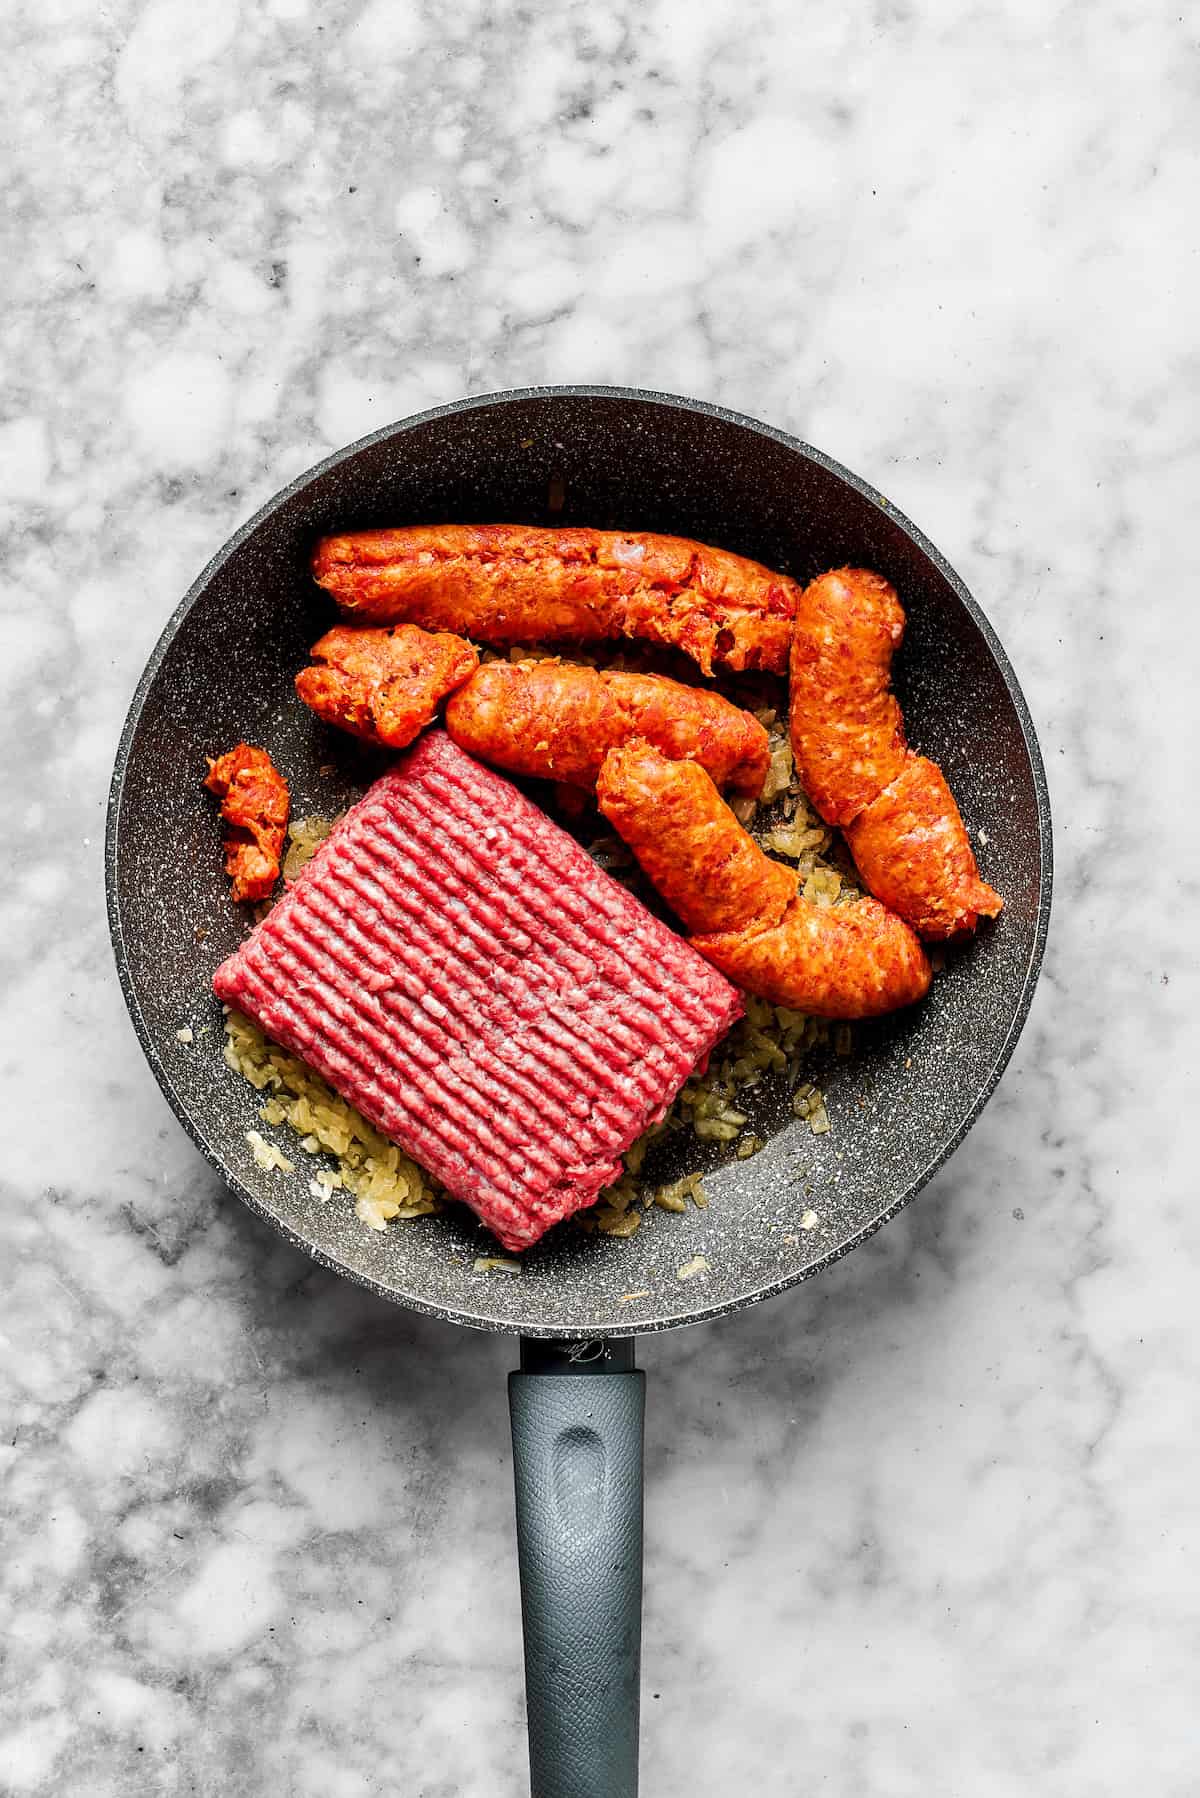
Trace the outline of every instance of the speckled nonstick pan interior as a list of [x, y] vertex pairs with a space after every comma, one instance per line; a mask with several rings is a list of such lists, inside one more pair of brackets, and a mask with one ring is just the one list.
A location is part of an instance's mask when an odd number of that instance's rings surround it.
[[[975, 603], [929, 543], [865, 484], [798, 442], [745, 418], [688, 401], [611, 389], [550, 389], [468, 401], [391, 426], [334, 457], [271, 501], [210, 563], [181, 604], [145, 670], [121, 742], [112, 789], [107, 846], [109, 912], [121, 983], [144, 1049], [169, 1101], [204, 1153], [248, 1204], [321, 1261], [399, 1302], [467, 1324], [522, 1333], [522, 1369], [510, 1381], [533, 1798], [635, 1798], [638, 1787], [644, 1375], [634, 1369], [629, 1335], [702, 1319], [779, 1291], [853, 1248], [911, 1198], [967, 1131], [1001, 1074], [1025, 1016], [1042, 955], [1050, 898], [1050, 828], [1044, 775], [1029, 715], [1003, 652]], [[474, 1270], [495, 1245], [464, 1209], [370, 1232], [342, 1199], [313, 1200], [301, 1154], [294, 1175], [259, 1170], [244, 1137], [257, 1120], [258, 1096], [221, 1061], [222, 1028], [210, 974], [249, 927], [229, 898], [212, 802], [200, 786], [206, 756], [244, 738], [267, 746], [289, 780], [295, 814], [336, 812], [379, 766], [349, 740], [324, 729], [295, 698], [291, 679], [331, 613], [306, 572], [312, 541], [333, 529], [453, 520], [563, 523], [676, 532], [747, 554], [800, 578], [846, 562], [872, 566], [896, 582], [910, 621], [896, 677], [912, 742], [942, 763], [967, 817], [987, 841], [982, 870], [1007, 900], [1001, 919], [952, 956], [924, 1004], [858, 1032], [853, 1055], [815, 1065], [833, 1127], [820, 1138], [791, 1115], [786, 1091], [755, 1093], [753, 1125], [768, 1146], [706, 1175], [711, 1207], [678, 1216], [652, 1211], [632, 1239], [585, 1235], [568, 1222], [525, 1256], [519, 1276]], [[708, 1272], [685, 1283], [676, 1270], [700, 1254]]]
[[[693, 402], [619, 389], [531, 390], [463, 402], [396, 424], [336, 455], [275, 498], [214, 557], [181, 603], [150, 660], [130, 710], [113, 778], [107, 846], [110, 917], [122, 986], [143, 1046], [167, 1099], [207, 1157], [248, 1204], [321, 1261], [399, 1302], [477, 1326], [559, 1338], [612, 1336], [688, 1323], [752, 1301], [812, 1274], [859, 1243], [910, 1199], [963, 1137], [1006, 1064], [1027, 1009], [1041, 957], [1050, 901], [1050, 833], [1044, 774], [1029, 715], [1006, 657], [975, 602], [930, 544], [867, 485], [812, 449], [749, 419]], [[951, 958], [924, 1005], [856, 1032], [855, 1054], [815, 1064], [833, 1128], [821, 1138], [789, 1115], [783, 1094], [769, 1095], [755, 1125], [769, 1146], [706, 1175], [711, 1207], [679, 1217], [655, 1212], [631, 1239], [584, 1235], [568, 1224], [524, 1258], [521, 1276], [473, 1271], [495, 1244], [464, 1210], [370, 1232], [345, 1202], [313, 1200], [302, 1155], [293, 1176], [258, 1169], [244, 1135], [256, 1123], [257, 1095], [221, 1062], [221, 1018], [209, 978], [248, 926], [228, 897], [212, 801], [200, 787], [206, 757], [242, 738], [267, 745], [291, 783], [294, 815], [335, 812], [380, 764], [314, 719], [294, 696], [291, 678], [333, 611], [306, 571], [313, 539], [333, 529], [449, 520], [564, 523], [677, 532], [744, 553], [801, 578], [844, 562], [871, 565], [896, 583], [910, 620], [896, 675], [911, 741], [943, 764], [967, 819], [987, 834], [982, 870], [1007, 899], [1001, 919]], [[675, 1270], [699, 1253], [709, 1272], [685, 1284]], [[817, 1213], [817, 1228], [800, 1230], [804, 1211]]]

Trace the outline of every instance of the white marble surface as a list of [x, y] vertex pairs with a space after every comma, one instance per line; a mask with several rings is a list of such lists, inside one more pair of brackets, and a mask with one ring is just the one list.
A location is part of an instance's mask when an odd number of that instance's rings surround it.
[[961, 1798], [1196, 1792], [1198, 1221], [1194, 1164], [1197, 842], [1192, 778], [1197, 648], [1196, 47], [1181, 8], [852, 3], [819, 11], [780, 0], [535, 5], [29, 0], [6, 9], [0, 724], [9, 797], [4, 917], [3, 1404], [5, 1647], [0, 1779], [2, 1793], [442, 1798], [523, 1790], [522, 1702], [503, 1377], [512, 1347], [403, 1315], [313, 1269], [228, 1200], [174, 1123], [140, 1058], [113, 977], [100, 892], [103, 801], [118, 727], [137, 673], [171, 607], [207, 556], [271, 491], [336, 445], [424, 404], [528, 381], [602, 379], [696, 393], [790, 427], [871, 477], [928, 530], [977, 592], [1010, 648], [1043, 733], [1056, 811], [1060, 883], [1046, 976], [1013, 1067], [970, 1141], [914, 1209], [813, 1287], [742, 1316], [651, 1343], [644, 1790], [653, 1798], [709, 1793]]

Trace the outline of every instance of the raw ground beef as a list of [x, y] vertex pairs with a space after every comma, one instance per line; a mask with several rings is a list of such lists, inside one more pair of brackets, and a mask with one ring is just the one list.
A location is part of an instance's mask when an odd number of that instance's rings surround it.
[[247, 942], [216, 971], [214, 991], [322, 1074], [339, 1093], [474, 1209], [508, 1249], [526, 1249], [556, 1222], [585, 1206], [619, 1173], [621, 1153], [667, 1109], [681, 1084], [742, 1011], [737, 990], [596, 865], [576, 842], [503, 779], [432, 731], [351, 810]]

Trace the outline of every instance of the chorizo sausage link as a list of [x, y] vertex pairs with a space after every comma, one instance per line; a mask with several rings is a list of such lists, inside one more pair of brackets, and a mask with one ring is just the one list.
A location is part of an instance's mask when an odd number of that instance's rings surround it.
[[846, 568], [822, 575], [806, 586], [797, 603], [790, 660], [790, 729], [794, 760], [801, 783], [825, 821], [842, 826], [863, 881], [871, 893], [932, 941], [974, 931], [980, 916], [997, 916], [1004, 902], [980, 877], [967, 832], [949, 786], [937, 764], [907, 749], [900, 707], [890, 689], [892, 655], [902, 639], [905, 617], [895, 591], [882, 577], [867, 570]]
[[774, 1003], [830, 1018], [859, 1018], [882, 1013], [916, 1001], [927, 992], [932, 972], [919, 940], [909, 926], [872, 899], [837, 908], [813, 905], [798, 893], [798, 875], [765, 855], [722, 800], [703, 769], [693, 763], [669, 761], [647, 744], [636, 741], [606, 756], [597, 788], [600, 809], [631, 848], [655, 886], [688, 929], [692, 945], [731, 980]]
[[546, 660], [513, 664], [498, 662], [484, 665], [453, 695], [446, 709], [446, 726], [453, 740], [462, 748], [509, 771], [592, 790], [607, 752], [636, 736], [644, 738], [670, 758], [694, 760], [707, 770], [716, 785], [755, 797], [761, 791], [769, 765], [770, 750], [767, 732], [757, 719], [716, 694], [661, 677]]
[[520, 525], [442, 525], [356, 532], [322, 539], [313, 556], [313, 574], [346, 614], [368, 624], [406, 621], [499, 644], [638, 638], [684, 650], [710, 675], [715, 666], [785, 672], [799, 584], [751, 560], [683, 538], [655, 533], [622, 533], [581, 528], [547, 529]]
[[765, 855], [721, 798], [708, 774], [697, 763], [670, 761], [647, 742], [635, 740], [605, 756], [597, 787], [598, 807], [634, 853], [650, 880], [690, 932], [736, 931], [753, 919], [779, 920], [797, 892], [798, 874]]
[[795, 767], [808, 796], [826, 823], [843, 827], [900, 772], [906, 751], [901, 709], [890, 689], [892, 658], [902, 639], [905, 619], [894, 589], [884, 579], [867, 571], [844, 569], [817, 577], [799, 595], [793, 629], [789, 676], [790, 728]]
[[844, 832], [854, 860], [869, 890], [884, 904], [903, 915], [926, 940], [944, 940], [976, 929], [980, 916], [995, 917], [1003, 907], [999, 895], [980, 878], [965, 826], [941, 769], [929, 759], [910, 754], [900, 775], [856, 817]]

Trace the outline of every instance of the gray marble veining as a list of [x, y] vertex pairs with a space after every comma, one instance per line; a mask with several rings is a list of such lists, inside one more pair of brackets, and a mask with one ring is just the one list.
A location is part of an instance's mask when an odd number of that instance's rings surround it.
[[1060, 873], [1047, 969], [1022, 1046], [981, 1124], [917, 1206], [820, 1281], [756, 1311], [651, 1343], [644, 1785], [649, 1798], [750, 1788], [767, 1795], [1186, 1795], [1196, 1790], [1196, 1427], [1200, 1237], [1189, 1126], [1195, 1086], [1197, 842], [1191, 772], [1196, 674], [1196, 45], [1182, 13], [1124, 8], [786, 5], [426, 6], [30, 1], [7, 10], [0, 624], [9, 868], [0, 896], [5, 971], [2, 1382], [5, 1625], [0, 1792], [18, 1794], [420, 1795], [520, 1793], [525, 1767], [504, 1381], [512, 1346], [402, 1314], [316, 1270], [230, 1203], [178, 1129], [141, 1061], [114, 982], [103, 915], [100, 852], [107, 773], [129, 693], [163, 621], [204, 560], [263, 498], [333, 447], [416, 407], [513, 384], [601, 379], [698, 394], [781, 424], [869, 476], [935, 539], [983, 602], [1014, 659], [1042, 732], [1055, 805]]

